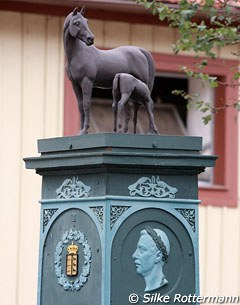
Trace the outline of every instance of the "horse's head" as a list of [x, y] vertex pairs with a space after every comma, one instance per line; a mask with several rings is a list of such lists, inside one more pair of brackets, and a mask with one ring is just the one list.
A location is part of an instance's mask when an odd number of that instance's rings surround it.
[[83, 15], [83, 7], [79, 13], [77, 8], [76, 7], [72, 13], [71, 18], [69, 25], [69, 31], [72, 37], [77, 38], [81, 40], [88, 46], [92, 45], [94, 42], [94, 36], [92, 32], [90, 30], [88, 26], [88, 21]]

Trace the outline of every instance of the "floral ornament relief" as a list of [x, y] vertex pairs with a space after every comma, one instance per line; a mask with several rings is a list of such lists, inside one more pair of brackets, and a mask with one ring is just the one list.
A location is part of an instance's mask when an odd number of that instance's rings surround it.
[[[66, 231], [63, 235], [62, 240], [58, 243], [56, 247], [54, 260], [55, 268], [55, 273], [58, 279], [58, 283], [62, 286], [64, 290], [69, 291], [79, 291], [84, 285], [87, 281], [91, 270], [91, 262], [92, 254], [91, 249], [85, 236], [82, 232], [76, 230], [70, 229], [70, 231]], [[66, 276], [63, 271], [62, 263], [63, 249], [72, 241], [78, 242], [82, 246], [83, 250], [84, 257], [84, 261], [81, 274], [74, 280], [69, 280], [69, 277]]]
[[103, 227], [103, 222], [104, 214], [104, 210], [103, 206], [96, 206], [94, 207], [90, 207], [90, 208], [96, 216], [101, 226], [102, 229]]
[[73, 179], [65, 179], [61, 186], [56, 190], [57, 198], [60, 199], [66, 199], [75, 198], [88, 197], [91, 189], [91, 187], [86, 185], [77, 178], [79, 177], [73, 177]]
[[110, 209], [110, 228], [112, 229], [114, 225], [118, 219], [124, 212], [130, 208], [130, 206], [114, 206], [112, 205]]
[[54, 214], [55, 214], [58, 209], [44, 209], [43, 212], [43, 232], [44, 232], [46, 227]]
[[195, 210], [193, 209], [183, 209], [177, 208], [179, 209], [176, 209], [187, 221], [191, 227], [193, 231], [194, 233], [196, 229], [195, 224], [196, 221], [195, 216]]
[[178, 192], [177, 188], [169, 186], [168, 184], [160, 180], [159, 176], [155, 177], [156, 176], [152, 176], [152, 178], [144, 177], [139, 178], [136, 182], [128, 187], [130, 195], [130, 196], [134, 196], [138, 195], [144, 197], [169, 198], [175, 198], [175, 194]]

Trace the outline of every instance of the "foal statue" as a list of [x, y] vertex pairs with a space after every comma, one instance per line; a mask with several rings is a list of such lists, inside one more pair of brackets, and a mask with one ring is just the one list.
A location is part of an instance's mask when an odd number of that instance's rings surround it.
[[[130, 107], [129, 103], [133, 101], [134, 111], [134, 116], [133, 120], [134, 124], [134, 133], [136, 133], [137, 115], [138, 110], [141, 105], [145, 106], [148, 114], [149, 122], [149, 134], [158, 134], [157, 129], [155, 125], [153, 114], [153, 102], [151, 98], [151, 93], [147, 85], [138, 79], [133, 76], [129, 74], [123, 73], [118, 73], [115, 77], [113, 83], [113, 87], [112, 91], [113, 95], [113, 105], [112, 105], [114, 113], [114, 131], [117, 131], [117, 125], [120, 130], [122, 130], [122, 118], [123, 110], [125, 110], [125, 121], [123, 129], [123, 132], [126, 133], [128, 129], [128, 125], [130, 117]], [[116, 122], [118, 118], [118, 123]]]
[[83, 15], [83, 7], [79, 13], [77, 7], [65, 18], [63, 33], [64, 46], [67, 64], [66, 67], [68, 76], [72, 84], [77, 100], [81, 118], [81, 127], [80, 134], [86, 134], [89, 127], [89, 121], [92, 91], [92, 87], [105, 88], [112, 88], [113, 79], [117, 73], [127, 73], [132, 75], [139, 79], [147, 85], [150, 91], [152, 91], [155, 74], [155, 67], [153, 59], [149, 52], [139, 47], [129, 46], [124, 46], [108, 50], [103, 50], [97, 49], [94, 45], [94, 36], [88, 26], [88, 21]]

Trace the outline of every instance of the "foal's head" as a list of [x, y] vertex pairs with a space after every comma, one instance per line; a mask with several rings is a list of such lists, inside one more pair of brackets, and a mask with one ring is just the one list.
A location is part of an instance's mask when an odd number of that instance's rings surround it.
[[76, 7], [72, 13], [71, 18], [69, 24], [69, 31], [72, 37], [80, 39], [82, 41], [88, 46], [92, 45], [94, 42], [94, 36], [92, 32], [90, 30], [88, 26], [88, 21], [83, 15], [83, 7], [79, 13], [77, 8]]

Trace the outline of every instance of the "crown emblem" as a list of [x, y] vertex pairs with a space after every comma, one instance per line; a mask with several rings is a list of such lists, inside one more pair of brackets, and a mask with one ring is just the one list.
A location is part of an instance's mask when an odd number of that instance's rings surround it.
[[67, 250], [68, 254], [77, 254], [78, 248], [78, 246], [74, 244], [74, 242], [72, 242], [72, 244], [67, 247]]

